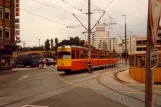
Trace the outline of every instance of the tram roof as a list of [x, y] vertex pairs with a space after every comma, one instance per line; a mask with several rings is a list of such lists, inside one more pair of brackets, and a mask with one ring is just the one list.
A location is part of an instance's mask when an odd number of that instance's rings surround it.
[[57, 47], [60, 48], [77, 48], [88, 49], [88, 48], [80, 46], [68, 45], [65, 45]]
[[[89, 48], [80, 46], [70, 45], [65, 45], [57, 47], [60, 49], [61, 48], [74, 48], [85, 49], [89, 50], [87, 49]], [[105, 51], [112, 52], [114, 51], [105, 50], [97, 49], [93, 49], [91, 50], [100, 51]]]

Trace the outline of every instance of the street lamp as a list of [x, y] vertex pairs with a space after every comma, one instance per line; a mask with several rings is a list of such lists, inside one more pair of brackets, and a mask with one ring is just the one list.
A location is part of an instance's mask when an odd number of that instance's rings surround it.
[[127, 65], [127, 41], [126, 28], [126, 15], [121, 15], [125, 17], [125, 65]]
[[39, 39], [39, 48], [40, 46], [40, 40], [42, 39]]

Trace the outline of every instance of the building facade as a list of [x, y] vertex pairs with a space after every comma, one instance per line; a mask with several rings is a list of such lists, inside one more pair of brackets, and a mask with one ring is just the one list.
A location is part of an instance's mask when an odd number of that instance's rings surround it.
[[106, 27], [104, 26], [100, 26], [102, 25], [96, 27], [96, 31], [95, 31], [93, 36], [92, 39], [92, 46], [96, 48], [97, 49], [110, 50], [110, 43], [111, 45], [109, 37], [109, 31], [106, 31]]
[[[145, 53], [146, 52], [147, 38], [146, 36], [134, 36], [136, 37], [132, 37], [131, 40], [128, 40], [127, 49], [128, 49], [128, 53], [130, 53], [130, 49], [131, 50], [131, 54], [138, 53], [143, 53], [144, 52]], [[161, 40], [160, 35], [157, 39], [156, 43], [156, 47], [155, 48], [159, 51], [161, 51]], [[131, 48], [130, 47], [131, 44]]]
[[0, 60], [1, 58], [0, 63], [0, 71], [6, 70], [10, 70], [12, 68], [11, 59], [12, 51], [15, 45], [15, 1], [13, 0], [0, 0]]

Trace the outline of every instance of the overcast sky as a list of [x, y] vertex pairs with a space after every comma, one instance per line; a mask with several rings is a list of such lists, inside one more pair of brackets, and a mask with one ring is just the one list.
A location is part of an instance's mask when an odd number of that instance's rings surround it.
[[[59, 8], [60, 10], [46, 6], [34, 1], [34, 0], [21, 0], [21, 9], [20, 13], [21, 25], [21, 39], [22, 41], [26, 41], [26, 46], [38, 46], [39, 42], [38, 43], [38, 39], [41, 39], [41, 45], [43, 45], [46, 39], [49, 39], [57, 37], [59, 40], [66, 39], [69, 37], [79, 36], [82, 39], [87, 39], [87, 36], [82, 34], [85, 30], [83, 27], [73, 28], [68, 28], [65, 26], [80, 26], [80, 23], [76, 20], [71, 13], [74, 13], [77, 15], [84, 25], [87, 26], [87, 15], [83, 14], [87, 12], [87, 0], [64, 0], [68, 3], [74, 6], [79, 9], [82, 9], [82, 12], [72, 7], [61, 0], [35, 0], [37, 1], [50, 5], [53, 7]], [[113, 18], [111, 22], [116, 23], [118, 24], [112, 26], [114, 31], [111, 30], [113, 29], [106, 29], [110, 31], [110, 37], [119, 37], [116, 35], [124, 36], [124, 25], [125, 21], [123, 16], [121, 15], [123, 14], [127, 15], [127, 30], [132, 32], [133, 35], [139, 35], [143, 36], [146, 35], [147, 12], [147, 11], [148, 0], [113, 0], [113, 1], [108, 7], [106, 10], [107, 11], [100, 22], [111, 23], [109, 16]], [[92, 8], [91, 10], [97, 9], [94, 5], [104, 10], [107, 6], [111, 1], [112, 0], [91, 0], [92, 4]], [[92, 18], [92, 25], [94, 25], [101, 14], [97, 12], [97, 13], [93, 11]], [[40, 17], [32, 14], [36, 14], [45, 17], [45, 18]], [[55, 23], [54, 21], [60, 22], [62, 24]], [[44, 18], [52, 19], [48, 20]], [[116, 33], [113, 32], [116, 31]], [[27, 11], [29, 12], [24, 12]], [[30, 12], [32, 13], [27, 13]], [[128, 34], [129, 36], [129, 31]]]

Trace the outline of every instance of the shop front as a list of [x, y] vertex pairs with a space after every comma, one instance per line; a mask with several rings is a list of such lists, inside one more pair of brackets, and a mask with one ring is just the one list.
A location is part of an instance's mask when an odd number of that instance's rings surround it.
[[12, 53], [11, 55], [12, 51], [3, 51], [5, 50], [1, 51], [0, 49], [1, 53], [0, 51], [0, 73], [1, 71], [12, 70], [12, 66], [11, 61], [12, 60], [11, 57]]

